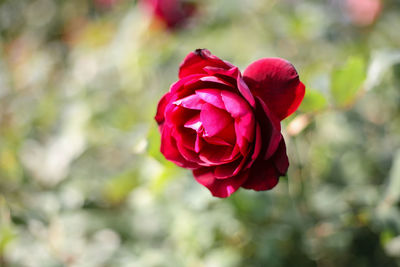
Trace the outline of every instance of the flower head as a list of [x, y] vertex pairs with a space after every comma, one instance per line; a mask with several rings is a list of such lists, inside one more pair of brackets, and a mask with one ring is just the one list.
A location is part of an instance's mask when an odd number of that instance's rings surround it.
[[273, 188], [278, 182], [279, 177], [285, 174], [289, 166], [285, 144], [281, 132], [280, 121], [294, 112], [304, 97], [305, 88], [292, 64], [280, 58], [266, 58], [258, 60], [248, 66], [243, 76], [237, 67], [213, 55], [207, 49], [197, 49], [186, 57], [180, 67], [178, 81], [171, 86], [170, 91], [163, 96], [158, 105], [156, 119], [162, 136], [161, 151], [166, 158], [182, 167], [191, 169], [197, 182], [208, 188], [215, 197], [228, 197], [240, 187], [257, 190], [267, 190]]

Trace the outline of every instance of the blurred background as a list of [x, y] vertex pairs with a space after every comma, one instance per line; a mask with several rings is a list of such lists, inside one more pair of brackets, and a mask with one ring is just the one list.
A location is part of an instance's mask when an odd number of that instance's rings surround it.
[[[400, 1], [396, 0], [246, 0], [192, 1], [164, 0], [0, 0], [0, 266], [56, 267], [61, 266], [92, 267], [173, 267], [310, 266], [325, 267], [348, 266], [400, 266]], [[196, 183], [190, 172], [167, 162], [159, 152], [160, 138], [154, 118], [157, 102], [177, 78], [178, 67], [185, 55], [196, 48], [207, 48], [216, 55], [244, 69], [251, 62], [262, 57], [284, 57], [294, 64], [307, 88], [305, 99], [297, 112], [282, 123], [291, 165], [288, 173], [272, 191], [262, 192], [240, 190], [227, 199], [213, 198], [205, 187]]]

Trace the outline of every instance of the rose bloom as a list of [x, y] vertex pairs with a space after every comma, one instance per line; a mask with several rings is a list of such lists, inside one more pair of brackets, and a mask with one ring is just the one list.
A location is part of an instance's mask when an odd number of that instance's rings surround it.
[[187, 19], [193, 15], [196, 9], [195, 3], [183, 0], [141, 0], [150, 11], [155, 20], [159, 22], [169, 29], [174, 29], [182, 25]]
[[169, 160], [184, 168], [191, 169], [196, 180], [209, 189], [215, 197], [228, 197], [241, 187], [258, 191], [272, 189], [278, 182], [279, 177], [286, 174], [289, 164], [285, 144], [281, 131], [280, 121], [294, 112], [302, 101], [305, 93], [305, 88], [292, 64], [281, 58], [263, 58], [252, 63], [245, 70], [243, 76], [237, 67], [213, 55], [207, 49], [199, 49], [189, 53], [181, 64], [179, 71], [179, 79], [162, 98], [158, 105], [156, 118], [161, 134], [161, 153]]

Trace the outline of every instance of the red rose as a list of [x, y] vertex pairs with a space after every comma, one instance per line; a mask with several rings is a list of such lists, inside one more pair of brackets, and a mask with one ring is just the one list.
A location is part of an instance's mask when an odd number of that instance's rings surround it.
[[285, 60], [277, 58], [265, 58], [254, 62], [246, 68], [243, 77], [238, 68], [229, 63], [218, 58], [205, 49], [199, 49], [189, 54], [181, 64], [179, 72], [179, 80], [171, 86], [170, 91], [162, 97], [158, 105], [156, 118], [161, 134], [161, 151], [166, 158], [180, 166], [192, 170], [196, 181], [208, 188], [215, 197], [228, 197], [240, 187], [259, 191], [273, 188], [278, 182], [279, 177], [285, 174], [289, 166], [285, 144], [281, 132], [280, 121], [295, 111], [304, 97], [305, 87], [300, 81], [297, 73], [292, 64]]
[[195, 4], [192, 2], [181, 0], [142, 0], [147, 6], [152, 13], [155, 19], [163, 23], [167, 28], [172, 29], [177, 27], [181, 25], [191, 16], [192, 16], [195, 10]]

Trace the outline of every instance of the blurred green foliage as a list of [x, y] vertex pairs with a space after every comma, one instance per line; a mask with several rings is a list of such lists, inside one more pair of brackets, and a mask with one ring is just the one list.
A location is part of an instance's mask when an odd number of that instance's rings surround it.
[[307, 89], [307, 90], [304, 98], [300, 108], [302, 112], [309, 112], [311, 113], [320, 111], [324, 110], [327, 106], [327, 100], [323, 93], [320, 92], [320, 91], [308, 88]]
[[346, 61], [345, 66], [339, 69], [335, 70], [332, 75], [332, 83], [331, 85], [332, 95], [337, 105], [341, 107], [348, 105], [353, 100], [354, 100], [357, 93], [360, 89], [366, 77], [366, 69], [364, 61], [362, 57], [358, 57], [352, 56]]
[[[150, 15], [137, 1], [73, 0], [0, 0], [0, 266], [115, 266], [162, 267], [307, 266], [400, 266], [400, 34], [400, 3], [396, 0], [363, 0], [349, 10], [347, 0], [316, 1], [311, 0], [291, 1], [238, 0], [200, 1], [197, 14], [181, 29], [167, 31], [153, 23]], [[159, 152], [160, 136], [153, 118], [158, 100], [176, 79], [179, 63], [188, 52], [198, 48], [205, 48], [243, 69], [254, 60], [263, 57], [284, 57], [295, 65], [307, 89], [305, 99], [298, 112], [282, 123], [291, 165], [287, 177], [282, 177], [278, 186], [270, 192], [239, 191], [227, 199], [213, 198], [207, 190], [195, 182], [190, 173], [165, 160]], [[364, 4], [371, 1], [382, 5], [382, 9], [370, 11]], [[360, 15], [376, 12], [364, 20]], [[362, 12], [353, 13], [358, 6]]]

